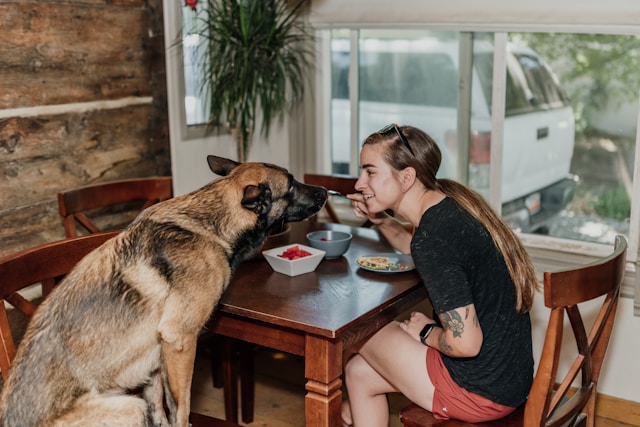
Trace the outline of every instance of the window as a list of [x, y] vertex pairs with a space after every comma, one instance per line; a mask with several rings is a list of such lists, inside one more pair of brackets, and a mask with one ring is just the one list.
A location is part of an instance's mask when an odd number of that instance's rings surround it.
[[[490, 165], [490, 151], [496, 142], [492, 138], [494, 34], [473, 33], [470, 81], [464, 82], [459, 71], [465, 67], [459, 56], [462, 40], [459, 32], [393, 29], [344, 29], [326, 30], [330, 46], [331, 62], [323, 65], [331, 68], [331, 99], [325, 120], [331, 124], [331, 170], [335, 173], [357, 173], [358, 160], [351, 157], [368, 135], [392, 122], [420, 127], [436, 139], [443, 153], [440, 176], [464, 181], [489, 199], [497, 190], [503, 215], [515, 229], [535, 235], [557, 237], [579, 242], [611, 244], [617, 233], [629, 235], [632, 182], [634, 168], [638, 81], [629, 96], [617, 89], [635, 64], [635, 60], [621, 60], [618, 50], [610, 46], [621, 42], [608, 36], [589, 35], [587, 44], [583, 34], [563, 34], [556, 39], [550, 34], [509, 33], [504, 65], [506, 69], [502, 153], [501, 165]], [[459, 109], [470, 109], [469, 139], [457, 138]], [[625, 35], [625, 48], [631, 57], [640, 57], [640, 38]], [[501, 188], [493, 189], [489, 186], [491, 169], [500, 169]], [[459, 105], [458, 87], [469, 87], [468, 105]], [[349, 69], [357, 64], [357, 86], [349, 87]], [[604, 114], [618, 115], [617, 122], [597, 120]], [[468, 159], [467, 170], [460, 169], [461, 158]], [[357, 139], [352, 139], [350, 129], [357, 126]], [[594, 96], [606, 101], [596, 103]], [[584, 58], [595, 60], [584, 64]]]

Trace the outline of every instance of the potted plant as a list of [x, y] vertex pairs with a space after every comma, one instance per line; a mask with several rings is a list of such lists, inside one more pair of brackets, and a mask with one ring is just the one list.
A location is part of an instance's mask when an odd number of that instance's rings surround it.
[[[202, 66], [203, 76], [202, 90], [209, 103], [209, 126], [226, 125], [234, 135], [238, 149], [238, 161], [246, 161], [249, 149], [250, 139], [255, 130], [258, 114], [262, 117], [262, 134], [267, 137], [273, 120], [277, 117], [280, 121], [303, 96], [305, 79], [310, 61], [309, 34], [300, 16], [304, 0], [297, 0], [292, 6], [288, 0], [206, 0], [206, 6], [199, 14], [198, 36], [204, 41], [206, 63]], [[195, 9], [197, 0], [187, 0], [189, 6]]]

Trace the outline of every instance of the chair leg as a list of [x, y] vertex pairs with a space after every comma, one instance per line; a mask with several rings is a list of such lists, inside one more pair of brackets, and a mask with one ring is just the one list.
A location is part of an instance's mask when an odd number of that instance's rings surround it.
[[224, 384], [223, 383], [223, 366], [222, 368], [223, 360], [223, 345], [222, 341], [224, 338], [220, 336], [215, 335], [209, 339], [209, 344], [211, 355], [211, 364], [212, 380], [212, 384], [214, 388], [222, 388]]
[[225, 417], [227, 421], [238, 422], [238, 367], [235, 355], [236, 351], [235, 340], [221, 337], [222, 363], [224, 395]]
[[254, 414], [255, 390], [254, 345], [250, 343], [238, 341], [238, 348], [240, 365], [241, 399], [241, 405], [242, 419], [244, 423], [249, 423], [253, 422]]

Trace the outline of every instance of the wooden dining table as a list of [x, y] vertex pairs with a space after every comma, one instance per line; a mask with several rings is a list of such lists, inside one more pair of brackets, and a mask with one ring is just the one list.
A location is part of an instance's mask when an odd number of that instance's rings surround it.
[[343, 363], [371, 336], [382, 327], [426, 298], [426, 291], [416, 271], [396, 273], [371, 272], [360, 268], [356, 262], [357, 256], [391, 252], [392, 248], [376, 230], [336, 224], [303, 222], [292, 224], [285, 243], [307, 244], [306, 233], [318, 229], [330, 229], [350, 232], [353, 237], [349, 250], [341, 257], [336, 259], [324, 259], [313, 272], [292, 277], [273, 271], [265, 259], [260, 256], [241, 264], [237, 269], [208, 326], [215, 333], [304, 357], [306, 383], [305, 408], [306, 427], [340, 427]]

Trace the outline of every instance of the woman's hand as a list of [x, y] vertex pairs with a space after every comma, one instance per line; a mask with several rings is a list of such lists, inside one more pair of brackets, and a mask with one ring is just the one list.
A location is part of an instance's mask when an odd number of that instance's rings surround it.
[[400, 323], [400, 327], [416, 340], [420, 342], [420, 333], [426, 324], [435, 323], [432, 319], [428, 318], [425, 314], [418, 312], [412, 312], [409, 318]]
[[361, 193], [356, 193], [352, 194], [347, 194], [346, 197], [351, 200], [352, 208], [355, 216], [359, 218], [368, 219], [372, 223], [378, 225], [382, 223], [385, 218], [389, 217], [385, 212], [375, 213], [371, 213], [368, 208], [366, 201], [366, 196]]

